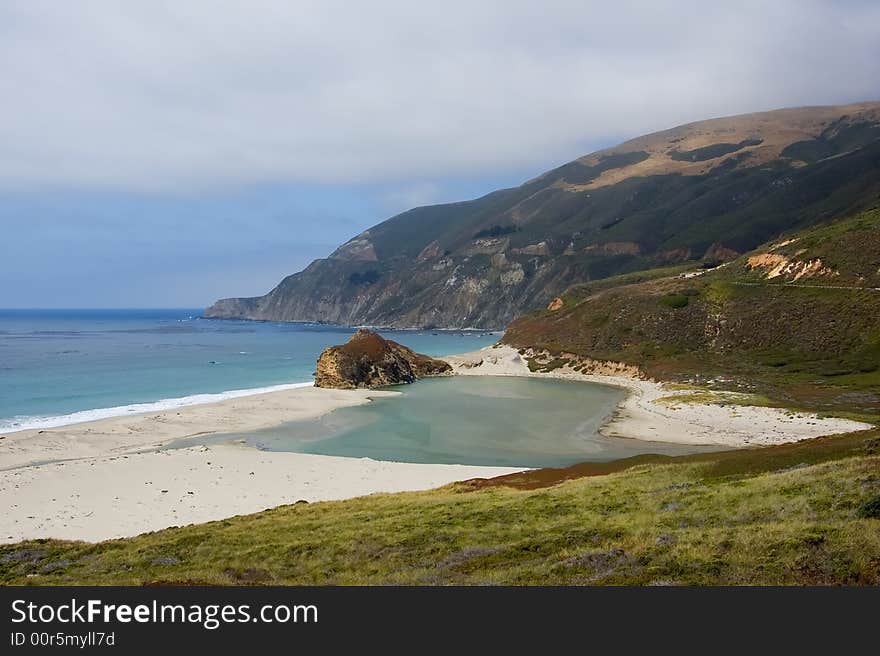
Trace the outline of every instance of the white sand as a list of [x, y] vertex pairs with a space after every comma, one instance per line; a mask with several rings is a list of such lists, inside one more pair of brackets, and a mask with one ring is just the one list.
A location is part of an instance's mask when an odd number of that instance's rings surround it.
[[254, 512], [299, 500], [314, 501], [342, 499], [375, 493], [430, 489], [458, 480], [501, 475], [518, 469], [452, 465], [411, 464], [305, 454], [264, 452], [246, 446], [216, 445], [25, 467], [0, 473], [0, 493], [8, 502], [0, 522], [0, 542], [14, 542], [24, 539], [47, 537], [95, 541], [138, 534], [174, 525], [198, 523]]
[[334, 390], [307, 387], [247, 396], [169, 410], [109, 418], [56, 428], [8, 433], [0, 440], [0, 470], [31, 463], [131, 453], [156, 448], [178, 439], [208, 434], [253, 431], [278, 425], [285, 422], [320, 416], [336, 408], [368, 403], [370, 397], [393, 396], [395, 391]]
[[[96, 541], [174, 526], [215, 520], [295, 502], [344, 499], [373, 493], [428, 489], [467, 478], [496, 476], [522, 470], [518, 468], [410, 464], [303, 454], [267, 452], [232, 444], [155, 451], [165, 444], [186, 437], [257, 430], [293, 420], [319, 416], [336, 408], [367, 403], [369, 398], [397, 394], [383, 391], [349, 391], [302, 388], [236, 398], [208, 404], [106, 419], [63, 427], [5, 434], [0, 441], [0, 487], [5, 511], [0, 517], [0, 543], [47, 537]], [[564, 367], [548, 374], [531, 373], [522, 357], [511, 347], [491, 347], [447, 358], [458, 374], [550, 377], [617, 385], [631, 391], [611, 422], [602, 429], [607, 435], [676, 443], [740, 446], [774, 444], [868, 428], [867, 424], [769, 408], [746, 406], [657, 402], [662, 397], [680, 393], [655, 382], [633, 378], [631, 369], [619, 364], [600, 367], [602, 375], [585, 375]]]
[[218, 445], [155, 452], [158, 447], [184, 437], [256, 430], [293, 420], [319, 416], [336, 408], [367, 403], [371, 397], [397, 394], [383, 391], [349, 391], [303, 388], [237, 398], [173, 410], [106, 419], [63, 427], [6, 434], [0, 441], [0, 493], [5, 511], [0, 517], [0, 543], [47, 537], [95, 541], [132, 535], [175, 525], [205, 522], [303, 500], [312, 501], [342, 499], [374, 493], [429, 489], [458, 480], [502, 475], [522, 468], [411, 464], [302, 454], [267, 452], [237, 445]]
[[585, 374], [563, 367], [548, 373], [531, 372], [525, 360], [515, 349], [505, 346], [496, 346], [445, 358], [459, 375], [531, 376], [591, 382], [624, 387], [630, 392], [609, 423], [600, 430], [604, 435], [684, 444], [717, 445], [739, 447], [780, 444], [799, 440], [872, 428], [869, 424], [835, 418], [821, 418], [812, 413], [793, 412], [777, 408], [733, 404], [681, 403], [671, 404], [657, 400], [674, 395], [688, 395], [696, 392], [670, 389], [660, 383], [635, 377], [633, 368], [617, 363], [598, 365], [597, 370], [606, 370], [606, 374]]

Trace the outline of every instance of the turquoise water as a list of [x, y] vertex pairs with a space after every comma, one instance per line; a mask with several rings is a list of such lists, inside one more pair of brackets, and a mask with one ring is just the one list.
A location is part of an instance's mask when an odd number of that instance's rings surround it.
[[[141, 411], [154, 410], [235, 396], [238, 391], [310, 382], [318, 354], [328, 346], [346, 341], [354, 329], [322, 325], [212, 320], [200, 319], [201, 309], [166, 310], [0, 310], [0, 432], [58, 425]], [[384, 335], [428, 355], [443, 355], [476, 349], [496, 342], [499, 335], [476, 332], [379, 331]]]
[[[564, 466], [585, 461], [605, 461], [646, 453], [674, 455], [719, 450], [715, 447], [695, 447], [601, 436], [597, 430], [611, 414], [626, 392], [610, 386], [552, 380], [506, 377], [458, 377], [421, 380], [411, 385], [390, 387], [402, 396], [377, 398], [367, 405], [338, 409], [318, 419], [288, 423], [278, 427], [248, 434], [215, 436], [212, 441], [238, 440], [262, 449], [421, 463], [524, 466], [529, 467]], [[171, 448], [206, 443], [204, 437], [175, 443]]]

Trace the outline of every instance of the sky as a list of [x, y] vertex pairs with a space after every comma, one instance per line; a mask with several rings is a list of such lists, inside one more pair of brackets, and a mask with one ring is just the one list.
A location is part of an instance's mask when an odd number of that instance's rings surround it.
[[520, 183], [566, 161], [641, 134], [705, 118], [784, 107], [880, 100], [880, 1], [825, 2], [816, 0], [599, 2], [589, 1], [348, 2], [160, 0], [0, 0], [0, 307], [205, 307], [218, 297], [258, 295], [364, 229], [413, 206], [464, 199]]

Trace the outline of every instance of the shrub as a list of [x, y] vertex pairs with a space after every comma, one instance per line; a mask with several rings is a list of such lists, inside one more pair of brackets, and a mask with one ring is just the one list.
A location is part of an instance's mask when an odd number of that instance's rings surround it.
[[358, 285], [370, 285], [378, 281], [380, 277], [379, 271], [374, 270], [369, 270], [362, 273], [356, 272], [349, 275], [348, 279], [351, 284]]
[[475, 239], [488, 237], [493, 238], [511, 234], [520, 230], [517, 226], [512, 225], [506, 226], [495, 225], [490, 228], [481, 230], [474, 234]]
[[670, 293], [660, 298], [660, 303], [665, 306], [674, 309], [683, 308], [689, 304], [689, 297], [683, 294]]
[[873, 497], [862, 504], [857, 511], [857, 516], [861, 518], [871, 518], [880, 519], [880, 494], [878, 494]]

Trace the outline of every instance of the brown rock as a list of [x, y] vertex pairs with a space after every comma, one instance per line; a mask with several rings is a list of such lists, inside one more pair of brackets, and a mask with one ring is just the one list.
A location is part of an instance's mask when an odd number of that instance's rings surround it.
[[327, 348], [320, 355], [317, 363], [315, 383], [317, 387], [344, 389], [369, 388], [413, 382], [420, 377], [450, 375], [453, 371], [448, 363], [415, 352], [408, 348], [366, 329], [359, 329], [346, 344]]
[[439, 244], [435, 239], [423, 249], [418, 256], [417, 261], [422, 262], [440, 257], [441, 252]]
[[562, 308], [564, 303], [561, 297], [556, 297], [551, 301], [547, 307], [547, 310], [552, 311], [556, 311]]
[[546, 241], [542, 241], [535, 244], [531, 244], [521, 248], [512, 249], [513, 253], [526, 255], [536, 255], [545, 256], [550, 255], [550, 250]]

